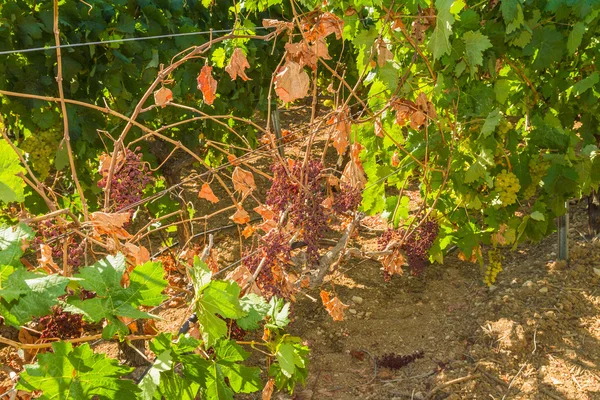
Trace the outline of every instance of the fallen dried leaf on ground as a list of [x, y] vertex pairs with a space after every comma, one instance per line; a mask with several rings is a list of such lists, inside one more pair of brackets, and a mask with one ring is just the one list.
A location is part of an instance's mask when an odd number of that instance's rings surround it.
[[325, 307], [327, 311], [333, 319], [335, 321], [344, 321], [344, 310], [350, 306], [344, 304], [336, 297], [330, 298], [328, 291], [321, 291], [320, 296]]

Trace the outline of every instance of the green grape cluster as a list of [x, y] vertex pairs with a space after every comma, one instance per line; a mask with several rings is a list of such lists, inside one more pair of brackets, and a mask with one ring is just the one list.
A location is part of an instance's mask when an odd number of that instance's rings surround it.
[[486, 271], [485, 275], [484, 280], [487, 286], [490, 286], [496, 282], [496, 278], [498, 274], [502, 271], [502, 259], [500, 253], [496, 249], [488, 251], [488, 255], [489, 261]]
[[546, 174], [546, 172], [550, 166], [550, 163], [541, 159], [541, 157], [533, 158], [530, 160], [529, 167], [530, 174], [532, 179], [532, 183], [528, 186], [524, 192], [524, 198], [528, 199], [535, 195], [537, 189], [541, 180]]
[[521, 188], [518, 178], [512, 173], [502, 169], [502, 172], [496, 176], [495, 186], [499, 194], [500, 200], [503, 206], [507, 206], [512, 204], [516, 202], [517, 198], [517, 194]]
[[40, 131], [27, 137], [21, 144], [21, 149], [28, 153], [28, 161], [30, 165], [37, 174], [39, 174], [38, 178], [41, 180], [45, 180], [48, 176], [50, 172], [60, 140], [62, 136], [58, 129], [52, 129], [48, 130]]

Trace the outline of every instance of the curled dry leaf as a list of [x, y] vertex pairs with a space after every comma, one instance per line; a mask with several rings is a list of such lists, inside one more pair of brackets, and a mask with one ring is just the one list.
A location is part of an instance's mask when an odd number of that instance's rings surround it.
[[324, 208], [329, 209], [331, 209], [333, 205], [334, 201], [334, 197], [331, 195], [325, 198], [321, 204]]
[[227, 157], [229, 163], [235, 166], [241, 165], [238, 159], [234, 155], [230, 154], [228, 154]]
[[275, 213], [268, 207], [264, 205], [256, 206], [253, 210], [259, 214], [263, 219], [265, 221], [271, 220], [275, 220]]
[[215, 203], [219, 202], [219, 200], [215, 195], [208, 183], [204, 183], [201, 188], [201, 189], [198, 194], [198, 198], [204, 199], [211, 202], [211, 203]]
[[324, 12], [316, 17], [316, 21], [313, 26], [309, 20], [303, 24], [305, 31], [307, 31], [305, 35], [309, 40], [314, 41], [320, 38], [325, 38], [333, 32], [338, 40], [342, 37], [344, 23], [342, 19], [329, 12]]
[[253, 175], [251, 172], [244, 170], [240, 167], [236, 167], [233, 172], [232, 176], [232, 180], [235, 190], [241, 192], [245, 196], [251, 192], [256, 189], [256, 186]]
[[398, 151], [395, 151], [392, 157], [391, 162], [391, 163], [393, 167], [397, 167], [399, 165], [400, 161], [400, 159]]
[[213, 104], [216, 97], [217, 82], [212, 76], [212, 66], [205, 65], [202, 69], [197, 79], [198, 85], [198, 89], [202, 91], [205, 103], [209, 105]]
[[165, 87], [161, 87], [161, 88], [154, 92], [154, 96], [155, 104], [164, 108], [169, 102], [173, 100], [173, 95], [171, 90]]
[[52, 248], [46, 244], [41, 243], [40, 246], [40, 258], [38, 259], [40, 267], [44, 268], [44, 269], [50, 273], [55, 273], [60, 270], [59, 266], [55, 263], [52, 257]]
[[377, 47], [378, 52], [377, 59], [377, 64], [381, 67], [385, 66], [386, 62], [393, 59], [393, 54], [388, 48], [387, 44], [382, 40], [380, 40]]
[[404, 274], [403, 267], [407, 265], [406, 258], [400, 249], [396, 249], [390, 254], [382, 257], [381, 261], [383, 268], [390, 276], [395, 274], [402, 275]]
[[293, 30], [294, 26], [295, 25], [291, 22], [287, 22], [273, 19], [263, 19], [262, 25], [266, 28], [276, 28], [277, 31], [286, 30]]
[[262, 400], [270, 400], [274, 391], [274, 379], [270, 378], [267, 383], [263, 389], [262, 394]]
[[238, 208], [236, 212], [231, 216], [229, 218], [234, 222], [237, 224], [244, 224], [249, 222], [250, 221], [250, 217], [248, 213], [242, 208]]
[[113, 213], [95, 212], [89, 215], [96, 236], [106, 234], [104, 235], [114, 236], [120, 239], [126, 239], [132, 236], [122, 227], [129, 222], [131, 216], [130, 213]]
[[[104, 177], [106, 177], [110, 168], [111, 161], [112, 159], [111, 155], [106, 153], [102, 153], [99, 158], [99, 162], [98, 173]], [[124, 152], [118, 152], [115, 167], [115, 171], [117, 171], [123, 166], [124, 162]]]
[[321, 299], [327, 311], [330, 315], [334, 321], [344, 321], [344, 309], [350, 307], [344, 304], [340, 301], [338, 297], [330, 298], [330, 294], [326, 291], [322, 290], [320, 294]]
[[275, 78], [275, 91], [282, 101], [286, 102], [292, 102], [298, 99], [306, 97], [308, 93], [310, 82], [309, 76], [299, 63], [289, 61], [281, 67]]
[[[252, 279], [252, 274], [248, 268], [244, 265], [241, 265], [228, 274], [226, 276], [226, 280], [230, 280], [236, 282], [242, 288], [246, 286], [248, 282]], [[262, 295], [261, 291], [254, 281], [249, 288], [247, 293], [254, 293], [258, 295]]]
[[421, 111], [416, 111], [411, 115], [410, 120], [410, 127], [417, 130], [424, 126], [427, 121], [427, 116]]
[[359, 158], [359, 154], [361, 150], [362, 146], [357, 143], [352, 146], [351, 151], [351, 159], [346, 165], [343, 172], [340, 180], [351, 185], [354, 188], [361, 190], [366, 186], [367, 180], [365, 173]]
[[269, 233], [271, 230], [276, 228], [277, 226], [277, 222], [274, 220], [267, 220], [257, 226], [257, 229], [259, 229], [266, 233]]
[[242, 234], [246, 239], [253, 235], [254, 231], [255, 233], [255, 228], [251, 225], [250, 224], [246, 226], [242, 232]]
[[412, 101], [406, 100], [396, 100], [392, 105], [396, 112], [396, 121], [398, 125], [403, 126], [410, 120], [411, 116], [416, 110], [416, 105]]
[[127, 261], [131, 264], [135, 266], [143, 264], [150, 260], [150, 254], [148, 250], [143, 246], [137, 246], [132, 243], [126, 243], [123, 247], [123, 252], [126, 257]]
[[348, 142], [351, 131], [351, 125], [349, 121], [348, 114], [347, 110], [345, 109], [339, 112], [335, 118], [335, 129], [332, 134], [333, 145], [336, 149], [339, 155], [343, 155], [348, 145]]
[[240, 48], [236, 48], [233, 53], [229, 65], [224, 69], [230, 76], [233, 81], [239, 76], [245, 81], [252, 80], [245, 74], [245, 69], [250, 67], [246, 57], [242, 49]]
[[429, 103], [426, 95], [424, 92], [420, 92], [418, 96], [417, 95], [416, 103], [415, 101], [417, 107], [421, 109], [423, 111], [427, 111], [428, 107], [428, 103]]
[[384, 136], [384, 131], [382, 122], [380, 118], [376, 118], [374, 122], [374, 132], [376, 136], [383, 138]]

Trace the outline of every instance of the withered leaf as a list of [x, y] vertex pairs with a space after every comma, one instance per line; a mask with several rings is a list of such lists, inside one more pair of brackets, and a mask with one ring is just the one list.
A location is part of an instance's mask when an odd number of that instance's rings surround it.
[[410, 127], [414, 129], [420, 129], [427, 121], [427, 116], [421, 111], [415, 111], [410, 117]]
[[244, 224], [249, 222], [250, 221], [250, 217], [248, 213], [242, 208], [238, 208], [236, 212], [231, 216], [229, 218], [234, 222], [237, 224]]
[[251, 225], [249, 224], [243, 229], [242, 234], [246, 239], [253, 235], [254, 231], [255, 233], [255, 228]]
[[155, 103], [157, 106], [161, 106], [162, 108], [166, 107], [166, 104], [173, 100], [173, 95], [171, 90], [163, 86], [163, 87], [154, 92], [154, 97]]
[[197, 79], [198, 85], [198, 89], [202, 91], [205, 103], [209, 105], [213, 104], [216, 97], [217, 82], [212, 76], [212, 66], [204, 65]]
[[395, 249], [391, 254], [384, 256], [381, 260], [382, 265], [385, 271], [390, 275], [398, 274], [399, 276], [404, 274], [403, 267], [407, 265], [406, 258], [403, 253], [399, 249]]
[[347, 110], [341, 110], [337, 115], [335, 119], [335, 129], [332, 134], [333, 145], [336, 149], [339, 155], [343, 155], [348, 145], [348, 141], [350, 136], [351, 130], [351, 125], [349, 121], [348, 114]]
[[135, 266], [141, 265], [145, 263], [150, 260], [150, 254], [148, 250], [143, 246], [137, 246], [132, 243], [126, 243], [123, 247], [123, 252], [126, 257], [127, 261], [131, 264]]
[[387, 62], [388, 61], [393, 59], [393, 54], [388, 48], [387, 44], [382, 40], [380, 40], [378, 44], [377, 51], [378, 49], [377, 62], [379, 66], [380, 67], [384, 67]]
[[122, 227], [129, 222], [131, 216], [130, 213], [113, 213], [95, 212], [89, 215], [94, 231], [96, 235], [106, 235], [115, 236], [120, 239], [126, 239], [132, 236]]
[[395, 151], [393, 155], [391, 160], [391, 164], [393, 167], [397, 167], [399, 165], [400, 161], [399, 155], [398, 151]]
[[198, 198], [204, 199], [211, 202], [211, 203], [215, 203], [219, 202], [219, 200], [214, 193], [210, 187], [208, 183], [204, 183], [201, 188], [201, 189], [198, 194]]
[[271, 400], [272, 395], [274, 391], [274, 379], [270, 378], [267, 383], [263, 389], [262, 394], [262, 400]]
[[236, 191], [240, 191], [244, 196], [256, 189], [256, 185], [252, 173], [248, 171], [244, 170], [239, 167], [236, 167], [233, 172], [232, 176], [232, 180], [234, 187]]
[[278, 31], [287, 29], [288, 30], [293, 30], [294, 26], [295, 25], [291, 22], [282, 21], [273, 19], [263, 19], [262, 25], [266, 28], [276, 28]]
[[275, 219], [275, 214], [271, 209], [264, 205], [256, 206], [253, 210], [256, 212], [266, 221]]
[[246, 57], [242, 49], [240, 48], [236, 48], [233, 53], [229, 65], [224, 69], [230, 76], [233, 81], [239, 76], [245, 81], [252, 80], [245, 74], [245, 69], [250, 67]]
[[327, 311], [330, 315], [334, 321], [344, 321], [344, 309], [350, 307], [344, 304], [340, 301], [338, 297], [330, 298], [330, 294], [326, 291], [322, 290], [320, 294], [321, 299]]
[[382, 138], [384, 137], [384, 133], [383, 126], [382, 122], [380, 118], [376, 118], [374, 122], [374, 131], [375, 135]]
[[40, 267], [44, 268], [46, 270], [51, 273], [54, 273], [60, 270], [59, 266], [55, 263], [52, 257], [52, 249], [49, 245], [41, 243], [40, 246], [40, 258], [38, 259]]
[[282, 101], [286, 102], [292, 102], [296, 100], [307, 96], [310, 83], [309, 77], [300, 64], [289, 60], [285, 65], [281, 67], [275, 78], [275, 91]]

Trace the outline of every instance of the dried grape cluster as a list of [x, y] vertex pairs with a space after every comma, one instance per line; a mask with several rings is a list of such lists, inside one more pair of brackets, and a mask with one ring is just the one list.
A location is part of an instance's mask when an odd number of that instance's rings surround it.
[[500, 200], [503, 206], [507, 206], [515, 203], [517, 199], [517, 194], [521, 188], [518, 178], [512, 173], [502, 169], [502, 172], [497, 175], [495, 181], [496, 190], [498, 191]]
[[84, 323], [81, 314], [73, 314], [69, 312], [64, 312], [61, 308], [57, 307], [53, 309], [53, 314], [40, 318], [40, 324], [43, 328], [41, 338], [53, 338], [68, 339], [81, 337], [83, 331]]
[[286, 297], [282, 289], [282, 285], [280, 281], [281, 269], [280, 264], [290, 261], [290, 254], [291, 250], [288, 239], [285, 234], [273, 229], [261, 239], [263, 242], [255, 253], [245, 259], [244, 264], [253, 275], [262, 263], [263, 264], [260, 272], [257, 277], [256, 282], [262, 293], [265, 298], [269, 299], [274, 296], [282, 297]]
[[273, 170], [274, 176], [273, 183], [267, 195], [267, 204], [273, 207], [273, 209], [279, 212], [289, 211], [290, 220], [295, 228], [302, 229], [303, 241], [307, 246], [308, 261], [310, 265], [317, 264], [319, 257], [319, 247], [318, 243], [327, 229], [327, 217], [322, 203], [324, 199], [320, 179], [320, 174], [322, 170], [322, 164], [318, 161], [310, 160], [304, 169], [302, 162], [295, 162], [288, 167], [290, 177], [283, 165], [274, 165]]
[[[142, 161], [142, 154], [138, 152], [142, 149], [138, 147], [133, 151], [126, 149], [124, 160], [116, 167], [118, 168], [112, 176], [110, 194], [110, 198], [112, 207], [117, 210], [124, 208], [136, 203], [142, 199], [144, 188], [153, 181], [148, 165]], [[102, 178], [98, 183], [98, 187], [105, 189], [107, 184], [108, 177], [108, 173], [104, 173]]]
[[343, 183], [340, 188], [340, 190], [334, 197], [334, 201], [332, 207], [334, 211], [339, 213], [343, 213], [356, 210], [360, 204], [362, 199], [362, 195], [360, 190], [348, 184]]
[[55, 158], [55, 154], [62, 136], [61, 132], [57, 129], [51, 129], [37, 132], [28, 137], [22, 142], [20, 147], [26, 152], [28, 153], [29, 162], [32, 166], [32, 167], [39, 175], [40, 180], [45, 180], [48, 176], [53, 162]]
[[416, 360], [424, 357], [424, 353], [421, 349], [411, 354], [406, 355], [402, 355], [394, 353], [388, 353], [376, 358], [377, 365], [380, 367], [396, 370], [408, 365]]
[[[406, 238], [399, 247], [407, 257], [407, 261], [413, 275], [418, 275], [422, 274], [424, 270], [429, 257], [429, 252], [439, 233], [439, 226], [436, 220], [426, 220]], [[405, 229], [392, 230], [391, 229], [384, 232], [378, 240], [378, 247], [380, 251], [384, 250], [392, 240], [401, 241], [405, 234]], [[386, 273], [386, 281], [390, 278]]]
[[67, 264], [73, 268], [77, 268], [81, 266], [83, 262], [83, 257], [85, 249], [85, 243], [72, 235], [66, 235], [67, 227], [58, 225], [54, 220], [46, 220], [39, 223], [36, 236], [33, 242], [34, 249], [39, 250], [39, 244], [47, 244], [52, 250], [52, 257], [57, 264], [62, 264], [63, 259], [65, 242], [67, 247]]

